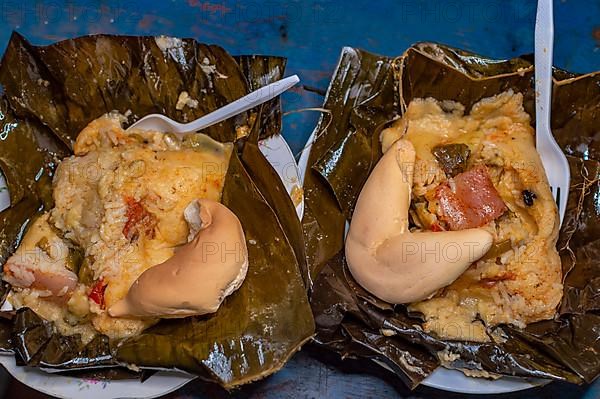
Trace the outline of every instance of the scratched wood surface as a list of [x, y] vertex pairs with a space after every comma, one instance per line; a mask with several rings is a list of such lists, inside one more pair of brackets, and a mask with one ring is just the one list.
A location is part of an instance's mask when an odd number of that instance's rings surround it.
[[[535, 0], [389, 0], [328, 1], [324, 0], [287, 1], [195, 0], [120, 0], [116, 1], [94, 0], [50, 1], [17, 0], [0, 0], [0, 50], [4, 49], [12, 30], [17, 30], [37, 45], [85, 34], [104, 33], [146, 35], [163, 34], [182, 37], [193, 37], [201, 41], [221, 45], [233, 54], [258, 53], [288, 56], [288, 73], [299, 73], [303, 84], [321, 91], [325, 91], [342, 46], [356, 46], [385, 55], [398, 55], [413, 42], [430, 40], [442, 42], [493, 57], [504, 58], [532, 52]], [[222, 398], [448, 398], [466, 397], [421, 387], [413, 392], [389, 384], [375, 377], [344, 373], [325, 365], [303, 353], [298, 353], [279, 374], [229, 395], [214, 387], [195, 382], [166, 397], [171, 399]], [[555, 5], [555, 65], [576, 72], [600, 71], [600, 0], [556, 0]], [[591, 387], [576, 387], [554, 383], [546, 387], [516, 394], [491, 397], [514, 398], [600, 398], [600, 382]], [[319, 115], [309, 113], [286, 115], [284, 122], [284, 135], [296, 153], [301, 150]], [[285, 111], [320, 105], [323, 97], [313, 92], [298, 88], [284, 95]], [[13, 381], [6, 392], [5, 397], [44, 397]]]

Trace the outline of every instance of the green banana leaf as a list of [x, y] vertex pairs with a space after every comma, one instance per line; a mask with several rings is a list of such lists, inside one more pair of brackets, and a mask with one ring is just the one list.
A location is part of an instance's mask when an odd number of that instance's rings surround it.
[[[308, 165], [322, 173], [306, 173], [304, 184], [305, 198], [305, 213], [303, 219], [303, 228], [305, 233], [306, 251], [313, 281], [325, 263], [342, 248], [344, 228], [347, 213], [352, 202], [351, 198], [356, 196], [367, 177], [373, 163], [378, 158], [377, 147], [372, 140], [378, 140], [372, 133], [379, 130], [396, 115], [395, 104], [396, 93], [394, 89], [393, 66], [390, 59], [372, 55], [360, 50], [344, 48], [337, 69], [333, 76], [325, 102], [324, 107], [332, 112], [332, 119], [331, 123], [323, 116], [315, 130], [318, 134], [318, 139], [312, 143]], [[344, 190], [333, 191], [331, 184], [337, 185]], [[344, 168], [353, 170], [352, 174], [343, 173]], [[346, 148], [352, 148], [352, 156]], [[325, 131], [321, 131], [324, 126], [329, 126]]]
[[[235, 58], [248, 80], [249, 88], [252, 91], [273, 82], [284, 78], [284, 73], [288, 59], [282, 57], [268, 56], [269, 57], [253, 55], [250, 56], [236, 56]], [[279, 96], [261, 105], [261, 126], [263, 127], [259, 133], [261, 139], [265, 138], [278, 134], [281, 130], [281, 98]]]
[[[572, 178], [567, 212], [558, 243], [564, 271], [564, 296], [555, 320], [534, 323], [523, 329], [506, 326], [498, 326], [509, 339], [503, 344], [446, 341], [424, 332], [419, 318], [412, 317], [403, 306], [393, 306], [370, 295], [353, 280], [347, 268], [343, 251], [344, 224], [349, 220], [363, 184], [380, 156], [379, 132], [391, 121], [399, 117], [413, 98], [427, 97], [461, 102], [468, 109], [479, 100], [510, 89], [523, 94], [525, 110], [534, 118], [533, 67], [528, 56], [507, 60], [493, 60], [471, 53], [432, 43], [418, 43], [396, 58], [378, 56], [358, 49], [344, 48], [323, 106], [332, 112], [331, 124], [324, 117], [315, 130], [317, 138], [311, 149], [305, 185], [307, 211], [303, 224], [310, 271], [316, 283], [310, 301], [317, 325], [316, 346], [329, 357], [334, 353], [343, 358], [379, 359], [412, 389], [441, 365], [437, 355], [440, 351], [461, 356], [449, 366], [507, 375], [544, 378], [580, 383], [593, 381], [600, 373], [600, 329], [600, 269], [596, 266], [600, 253], [600, 185], [600, 146], [596, 129], [600, 118], [600, 74], [576, 75], [556, 69], [553, 93], [552, 127], [557, 140], [569, 158]], [[392, 350], [393, 345], [402, 345], [403, 350]], [[362, 362], [367, 367], [375, 367], [374, 363]]]
[[[78, 336], [61, 336], [52, 324], [26, 308], [11, 312], [0, 312], [0, 350], [14, 352], [19, 364], [65, 372], [114, 378], [141, 376], [124, 370], [124, 366], [134, 364], [144, 370], [142, 378], [154, 369], [179, 369], [193, 373], [229, 389], [264, 377], [278, 370], [314, 333], [314, 323], [305, 288], [306, 271], [300, 222], [280, 179], [260, 180], [256, 176], [277, 176], [275, 172], [257, 148], [258, 139], [280, 133], [281, 125], [280, 101], [276, 99], [263, 106], [208, 128], [205, 132], [221, 142], [238, 142], [227, 172], [222, 200], [239, 218], [245, 231], [249, 252], [249, 271], [241, 288], [229, 297], [215, 314], [160, 322], [133, 338], [112, 341], [101, 334], [84, 346]], [[254, 89], [283, 77], [286, 60], [280, 57], [258, 56], [233, 57], [218, 46], [201, 44], [191, 39], [98, 35], [77, 38], [42, 47], [34, 46], [14, 32], [0, 66], [0, 83], [4, 88], [0, 101], [5, 134], [0, 133], [0, 168], [6, 177], [12, 205], [0, 213], [0, 260], [2, 265], [18, 245], [31, 220], [52, 206], [51, 178], [59, 161], [69, 154], [79, 131], [92, 120], [114, 109], [130, 116], [130, 123], [149, 113], [159, 112], [181, 122], [193, 120], [241, 97]], [[184, 90], [200, 102], [197, 108], [175, 109], [179, 94]], [[0, 293], [3, 301], [9, 288], [5, 283]]]

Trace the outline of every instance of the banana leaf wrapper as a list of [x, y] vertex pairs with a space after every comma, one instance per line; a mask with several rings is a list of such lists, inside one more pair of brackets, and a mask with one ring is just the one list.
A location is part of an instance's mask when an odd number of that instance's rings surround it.
[[[314, 323], [306, 292], [306, 270], [300, 223], [285, 188], [279, 179], [261, 180], [256, 176], [277, 176], [258, 148], [259, 139], [280, 133], [281, 124], [280, 101], [276, 99], [263, 106], [205, 129], [205, 133], [222, 142], [237, 142], [226, 177], [222, 200], [240, 219], [248, 241], [249, 267], [246, 279], [240, 289], [227, 298], [215, 314], [162, 321], [135, 337], [116, 342], [100, 334], [85, 346], [78, 336], [62, 336], [50, 322], [26, 308], [0, 314], [0, 350], [14, 352], [18, 364], [43, 368], [49, 371], [108, 378], [145, 377], [155, 369], [175, 369], [187, 371], [229, 389], [264, 377], [280, 369], [286, 361], [314, 332]], [[0, 133], [0, 168], [6, 177], [12, 205], [0, 213], [0, 263], [4, 263], [17, 246], [32, 219], [52, 207], [52, 177], [59, 160], [71, 154], [72, 145], [79, 131], [92, 120], [113, 110], [130, 115], [130, 123], [149, 113], [162, 113], [181, 122], [193, 120], [241, 97], [252, 90], [281, 78], [285, 69], [285, 58], [264, 56], [231, 56], [218, 46], [201, 44], [191, 39], [98, 35], [77, 38], [42, 47], [34, 46], [14, 32], [0, 66], [0, 83], [4, 88], [0, 101], [0, 110], [5, 133]], [[184, 90], [199, 102], [196, 108], [175, 109], [179, 94]], [[142, 373], [131, 373], [123, 367], [132, 365], [141, 368]], [[3, 302], [10, 287], [4, 283], [0, 292]]]
[[577, 75], [555, 69], [553, 92], [552, 128], [558, 142], [568, 156], [572, 177], [567, 211], [557, 246], [562, 260], [564, 279], [564, 294], [555, 319], [532, 324], [523, 329], [507, 326], [496, 327], [507, 337], [506, 343], [480, 343], [443, 340], [424, 332], [420, 319], [408, 313], [404, 306], [385, 303], [362, 289], [353, 279], [346, 266], [343, 248], [344, 225], [350, 218], [360, 190], [381, 155], [379, 133], [391, 121], [400, 117], [411, 99], [422, 97], [459, 101], [469, 109], [477, 101], [510, 89], [523, 94], [525, 110], [534, 118], [534, 70], [529, 56], [506, 60], [495, 60], [433, 43], [418, 43], [399, 57], [384, 57], [353, 48], [344, 48], [323, 105], [333, 113], [331, 122], [323, 118], [315, 129], [316, 140], [311, 149], [305, 185], [306, 210], [303, 225], [311, 275], [315, 281], [311, 302], [317, 327], [316, 352], [352, 359], [370, 359], [378, 362], [359, 362], [367, 371], [382, 364], [412, 389], [441, 365], [440, 354], [460, 355], [458, 360], [443, 363], [447, 367], [483, 371], [503, 375], [549, 379], [580, 383], [593, 381], [600, 372], [600, 358], [596, 355], [600, 349], [600, 277], [600, 213], [599, 208], [600, 144], [596, 130], [600, 119], [600, 74]]

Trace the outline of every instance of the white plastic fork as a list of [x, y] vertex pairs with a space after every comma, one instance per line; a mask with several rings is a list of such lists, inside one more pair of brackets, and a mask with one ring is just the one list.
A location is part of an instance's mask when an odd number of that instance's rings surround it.
[[281, 94], [299, 82], [297, 74], [292, 76], [279, 80], [252, 92], [251, 93], [189, 123], [180, 123], [171, 119], [164, 115], [160, 114], [151, 114], [144, 117], [129, 127], [128, 129], [150, 130], [178, 134], [196, 132], [253, 108], [270, 100]]
[[552, 193], [557, 203], [561, 226], [563, 221], [566, 209], [570, 182], [570, 173], [567, 159], [555, 140], [551, 131], [550, 117], [551, 111], [552, 69], [554, 27], [553, 26], [553, 0], [538, 0], [535, 29], [535, 80], [536, 102], [536, 147], [539, 154], [551, 188]]

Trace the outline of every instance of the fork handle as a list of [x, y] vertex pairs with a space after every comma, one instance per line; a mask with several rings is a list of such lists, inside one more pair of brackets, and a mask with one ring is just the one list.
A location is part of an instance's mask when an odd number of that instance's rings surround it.
[[285, 78], [258, 89], [245, 96], [214, 111], [192, 122], [178, 126], [177, 127], [179, 133], [184, 133], [194, 131], [198, 131], [207, 127], [213, 125], [257, 106], [278, 96], [299, 82], [298, 75], [293, 75]]
[[536, 103], [536, 146], [540, 148], [541, 140], [544, 140], [541, 136], [550, 132], [550, 117], [552, 78], [553, 40], [554, 35], [553, 18], [553, 4], [552, 0], [538, 0], [535, 28], [535, 71]]

